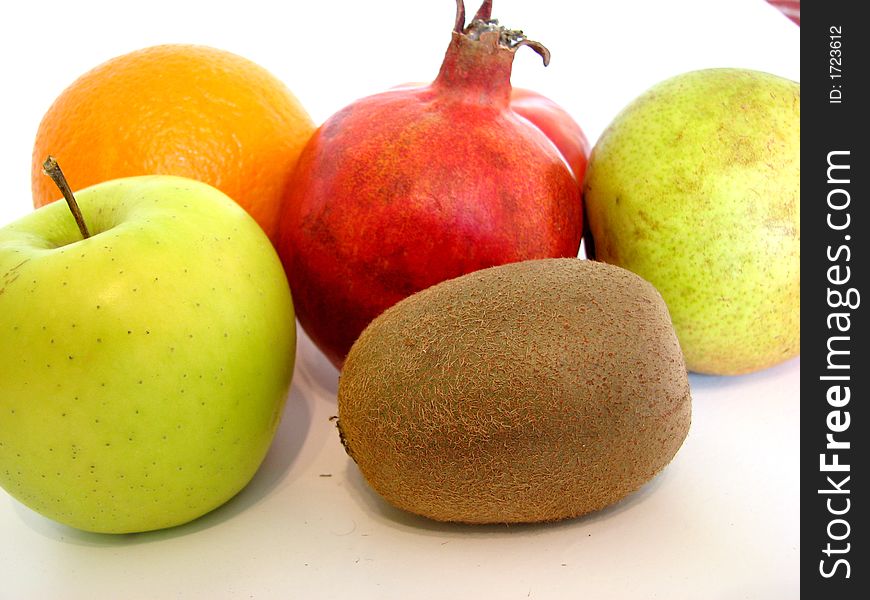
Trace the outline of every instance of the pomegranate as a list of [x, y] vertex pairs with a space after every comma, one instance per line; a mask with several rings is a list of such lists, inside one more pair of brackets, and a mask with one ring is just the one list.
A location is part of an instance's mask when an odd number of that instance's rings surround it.
[[511, 95], [510, 106], [513, 111], [532, 122], [537, 127], [554, 143], [568, 163], [578, 182], [582, 184], [591, 148], [587, 138], [581, 128], [563, 108], [553, 101], [533, 91], [519, 88], [514, 88]]
[[548, 64], [550, 52], [518, 31], [502, 27], [491, 16], [491, 0], [485, 0], [467, 28], [463, 0], [457, 0], [456, 25], [438, 76], [432, 84], [396, 89], [362, 99], [331, 116], [315, 133], [303, 151], [283, 201], [278, 248], [292, 288], [297, 317], [312, 340], [338, 369], [354, 341], [371, 320], [404, 297], [444, 280], [487, 267], [529, 259], [577, 256], [582, 233], [580, 187], [556, 145], [533, 123], [512, 110], [510, 76], [515, 51], [522, 46], [532, 47]]
[[[574, 174], [577, 181], [582, 184], [591, 150], [591, 146], [585, 134], [568, 112], [554, 101], [534, 91], [514, 87], [511, 92], [510, 107], [514, 112], [530, 121], [537, 127], [555, 144]], [[421, 83], [407, 83], [392, 89], [416, 88], [425, 85]]]

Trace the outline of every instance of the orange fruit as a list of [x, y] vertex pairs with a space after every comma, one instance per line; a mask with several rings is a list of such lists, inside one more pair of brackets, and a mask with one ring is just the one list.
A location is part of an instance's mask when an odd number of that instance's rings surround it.
[[119, 177], [148, 174], [172, 174], [198, 179], [217, 187], [246, 209], [274, 241], [282, 193], [300, 152], [314, 130], [314, 124], [300, 103], [281, 81], [259, 65], [229, 52], [196, 45], [161, 45], [140, 50], [111, 59], [83, 75], [59, 95], [42, 120], [37, 133], [32, 160], [32, 185], [34, 206], [38, 207], [61, 198], [56, 186], [42, 172], [42, 163], [49, 154], [55, 156], [74, 190]]

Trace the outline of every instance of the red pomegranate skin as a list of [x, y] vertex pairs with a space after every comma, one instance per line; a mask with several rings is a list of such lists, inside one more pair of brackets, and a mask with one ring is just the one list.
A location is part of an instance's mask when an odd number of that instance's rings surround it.
[[510, 110], [510, 75], [514, 49], [498, 45], [496, 33], [483, 33], [477, 40], [455, 31], [438, 77], [431, 85], [398, 89], [359, 100], [332, 116], [317, 130], [300, 157], [284, 203], [278, 249], [288, 275], [300, 324], [317, 346], [339, 370], [350, 347], [365, 327], [381, 312], [416, 291], [472, 271], [509, 262], [540, 258], [577, 256], [582, 232], [580, 187], [557, 149], [541, 130]]
[[589, 141], [580, 127], [566, 110], [553, 101], [533, 91], [519, 88], [513, 88], [510, 104], [513, 111], [532, 122], [537, 127], [554, 143], [568, 163], [578, 182], [583, 182], [591, 148]]
[[[510, 108], [517, 114], [525, 118], [542, 131], [556, 146], [570, 167], [577, 181], [582, 184], [591, 150], [591, 145], [582, 129], [568, 112], [554, 101], [534, 91], [522, 88], [513, 87], [510, 100]], [[425, 85], [421, 83], [408, 83], [393, 89], [416, 87]]]

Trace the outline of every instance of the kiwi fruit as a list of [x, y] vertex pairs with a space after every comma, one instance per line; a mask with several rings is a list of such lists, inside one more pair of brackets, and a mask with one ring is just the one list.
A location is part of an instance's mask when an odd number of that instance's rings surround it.
[[691, 396], [683, 357], [664, 300], [651, 284], [625, 269], [592, 261], [568, 258], [525, 261], [478, 271], [439, 284], [404, 299], [373, 321], [354, 344], [341, 373], [338, 394], [339, 432], [346, 449], [372, 488], [396, 507], [437, 520], [470, 523], [512, 523], [551, 521], [579, 516], [615, 503], [650, 480], [671, 461], [688, 433], [691, 417]]

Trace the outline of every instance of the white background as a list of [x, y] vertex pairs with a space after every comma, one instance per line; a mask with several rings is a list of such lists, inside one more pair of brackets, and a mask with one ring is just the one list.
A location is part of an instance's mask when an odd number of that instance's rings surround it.
[[[301, 333], [294, 381], [282, 425], [265, 463], [249, 487], [224, 507], [190, 524], [167, 531], [117, 537], [82, 533], [56, 524], [26, 509], [0, 490], [0, 598], [594, 598], [681, 599], [798, 598], [799, 505], [798, 494], [799, 359], [753, 375], [738, 377], [691, 376], [695, 414], [690, 435], [673, 463], [657, 479], [621, 503], [585, 518], [544, 526], [474, 527], [443, 525], [398, 512], [374, 496], [343, 451], [329, 417], [336, 413], [337, 373]], [[113, 56], [156, 43], [202, 43], [236, 52], [265, 66], [290, 86], [318, 123], [354, 99], [404, 82], [429, 80], [435, 75], [450, 37], [455, 8], [451, 0], [189, 2], [154, 0], [148, 3], [96, 2], [20, 2], [4, 5], [0, 30], [0, 186], [0, 225], [30, 211], [30, 160], [34, 135], [42, 115], [61, 90], [84, 71]], [[656, 81], [691, 69], [724, 66], [756, 68], [799, 80], [799, 28], [761, 0], [702, 1], [496, 0], [493, 15], [548, 46], [554, 58], [546, 70], [536, 54], [521, 48], [515, 64], [513, 84], [545, 93], [569, 110], [593, 142], [621, 107]]]

